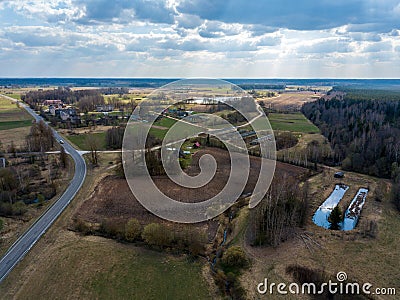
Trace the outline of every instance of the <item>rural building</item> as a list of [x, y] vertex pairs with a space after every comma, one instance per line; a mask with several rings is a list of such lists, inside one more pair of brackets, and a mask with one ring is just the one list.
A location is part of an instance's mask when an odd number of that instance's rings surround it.
[[62, 100], [46, 100], [42, 102], [42, 105], [46, 106], [55, 105], [61, 105], [62, 107], [63, 102], [62, 104]]
[[239, 134], [243, 137], [241, 138], [246, 138], [256, 135], [255, 131], [244, 131], [246, 132], [242, 132]]
[[207, 121], [209, 119], [206, 116], [194, 114], [189, 114], [188, 118], [187, 119], [189, 122], [196, 123]]
[[81, 122], [81, 120], [77, 113], [76, 109], [72, 108], [67, 108], [63, 109], [49, 109], [49, 113], [53, 115], [54, 116], [59, 117], [63, 122], [70, 121], [71, 121], [72, 124], [80, 124]]
[[64, 109], [56, 109], [55, 112], [55, 116], [57, 116], [63, 119], [62, 115], [63, 115], [65, 119], [66, 114], [67, 115], [68, 115], [67, 119], [70, 116], [76, 116], [77, 114], [76, 110], [72, 108], [66, 108]]
[[114, 110], [114, 106], [110, 104], [106, 104], [108, 105], [99, 105], [96, 107], [96, 111], [99, 112], [112, 112]]
[[334, 174], [334, 178], [344, 178], [344, 172], [339, 171], [341, 172], [337, 172]]
[[62, 121], [66, 121], [68, 120], [70, 116], [67, 112], [61, 111], [60, 111], [59, 115]]
[[53, 104], [49, 106], [49, 113], [54, 116], [56, 115], [56, 111], [60, 109], [62, 109], [62, 104], [54, 104], [53, 106]]
[[268, 134], [268, 135], [255, 139], [250, 142], [250, 145], [257, 145], [261, 143], [262, 142], [268, 142], [273, 141], [273, 137], [272, 134]]

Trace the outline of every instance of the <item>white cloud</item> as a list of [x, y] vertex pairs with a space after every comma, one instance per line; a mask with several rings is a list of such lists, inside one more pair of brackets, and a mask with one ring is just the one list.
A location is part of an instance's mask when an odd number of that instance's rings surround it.
[[[286, 0], [259, 1], [227, 0], [204, 1], [194, 0], [152, 0], [65, 0], [31, 1], [16, 0], [12, 1], [0, 1], [0, 56], [0, 76], [105, 76], [157, 76], [179, 77], [183, 76], [256, 77], [308, 77], [350, 76], [361, 77], [375, 77], [385, 73], [400, 76], [400, 71], [397, 67], [400, 63], [399, 52], [400, 46], [398, 21], [400, 9], [400, 1], [353, 0], [319, 1], [304, 0], [295, 2]], [[51, 63], [48, 68], [43, 67], [51, 58]], [[370, 71], [365, 65], [371, 65]]]

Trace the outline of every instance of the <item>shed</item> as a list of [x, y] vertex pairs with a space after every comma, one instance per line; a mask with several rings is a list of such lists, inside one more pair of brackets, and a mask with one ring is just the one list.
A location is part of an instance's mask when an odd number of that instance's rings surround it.
[[344, 172], [340, 171], [341, 172], [336, 172], [334, 175], [335, 178], [344, 178]]

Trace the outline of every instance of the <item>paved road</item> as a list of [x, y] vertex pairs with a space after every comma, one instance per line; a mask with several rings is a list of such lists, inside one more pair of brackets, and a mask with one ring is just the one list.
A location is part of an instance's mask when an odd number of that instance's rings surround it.
[[[65, 139], [62, 145], [71, 156], [73, 158], [75, 165], [75, 174], [68, 187], [64, 193], [53, 205], [49, 207], [35, 223], [13, 244], [0, 261], [0, 282], [2, 281], [41, 237], [63, 211], [71, 201], [79, 190], [82, 185], [86, 175], [86, 164], [83, 158]], [[43, 119], [35, 113], [35, 112], [24, 104], [20, 104], [38, 121]], [[58, 141], [63, 138], [54, 130], [53, 130], [56, 140]], [[0, 95], [6, 98], [15, 101], [15, 99], [2, 95]]]

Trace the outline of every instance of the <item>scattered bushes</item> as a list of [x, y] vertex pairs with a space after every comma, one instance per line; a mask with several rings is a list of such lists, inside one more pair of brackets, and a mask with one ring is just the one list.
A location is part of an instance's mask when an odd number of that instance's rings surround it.
[[25, 203], [23, 201], [19, 201], [13, 204], [12, 204], [8, 202], [0, 202], [0, 215], [3, 216], [22, 216], [27, 211], [27, 207]]
[[142, 235], [143, 240], [148, 244], [154, 246], [162, 247], [165, 246], [169, 246], [172, 244], [173, 238], [171, 234], [163, 225], [156, 223], [150, 223], [144, 227]]
[[245, 253], [241, 247], [237, 246], [232, 246], [226, 250], [223, 254], [220, 266], [223, 268], [217, 269], [214, 275], [214, 279], [216, 284], [222, 292], [228, 296], [232, 299], [244, 299], [245, 292], [240, 283], [239, 279], [242, 269], [248, 267], [249, 261]]
[[129, 242], [130, 242], [134, 241], [140, 237], [142, 232], [142, 228], [138, 220], [134, 218], [130, 218], [132, 219], [129, 219], [125, 226], [125, 239]]
[[79, 232], [85, 235], [90, 234], [98, 234], [102, 236], [123, 241], [131, 242], [138, 241], [144, 241], [149, 245], [158, 248], [170, 248], [174, 250], [187, 252], [194, 256], [204, 255], [205, 250], [204, 245], [207, 241], [206, 236], [195, 229], [185, 227], [188, 225], [182, 225], [182, 226], [173, 224], [169, 226], [161, 223], [150, 223], [143, 227], [136, 218], [132, 218], [127, 221], [120, 219], [106, 219], [101, 222], [100, 227], [86, 222], [78, 217], [74, 222], [74, 229]]
[[275, 134], [276, 149], [279, 150], [294, 147], [298, 142], [298, 136], [291, 132], [279, 132]]
[[87, 235], [92, 233], [92, 231], [90, 227], [86, 222], [79, 218], [74, 220], [74, 226], [75, 230], [76, 230], [84, 235]]
[[249, 262], [244, 251], [238, 246], [234, 246], [229, 248], [224, 252], [222, 259], [222, 263], [225, 267], [230, 268], [239, 269], [243, 268], [247, 266]]
[[123, 240], [125, 236], [125, 223], [123, 220], [107, 219], [106, 219], [101, 222], [99, 232], [100, 230], [100, 233], [106, 236], [114, 239]]

